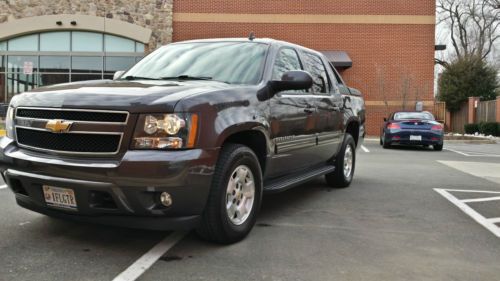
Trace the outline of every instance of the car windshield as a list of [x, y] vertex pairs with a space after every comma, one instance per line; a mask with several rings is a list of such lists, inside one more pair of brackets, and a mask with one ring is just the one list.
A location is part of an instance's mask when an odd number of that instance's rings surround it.
[[146, 79], [171, 80], [210, 80], [219, 81], [232, 84], [247, 84], [251, 85], [258, 84], [261, 79], [268, 45], [260, 43], [250, 42], [197, 42], [193, 43], [184, 43], [168, 45], [157, 50], [146, 57], [124, 74], [121, 79], [134, 80]]
[[394, 120], [416, 120], [414, 119], [423, 120], [434, 120], [434, 116], [430, 113], [426, 112], [399, 112], [394, 114]]

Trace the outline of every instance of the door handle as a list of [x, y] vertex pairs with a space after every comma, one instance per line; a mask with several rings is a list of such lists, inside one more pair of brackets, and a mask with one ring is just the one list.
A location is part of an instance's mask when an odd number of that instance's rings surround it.
[[310, 114], [314, 113], [314, 109], [312, 108], [305, 108], [304, 111], [305, 113]]

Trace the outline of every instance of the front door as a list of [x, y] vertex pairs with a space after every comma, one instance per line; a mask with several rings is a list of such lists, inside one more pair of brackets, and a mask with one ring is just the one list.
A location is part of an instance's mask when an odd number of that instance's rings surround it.
[[[307, 91], [287, 91], [278, 93], [270, 100], [271, 130], [271, 135], [274, 145], [274, 154], [267, 171], [270, 177], [274, 177], [278, 176], [308, 167], [318, 162], [317, 157], [313, 154], [317, 145], [316, 126], [317, 109], [313, 100], [311, 90]], [[272, 80], [280, 80], [282, 75], [287, 71], [296, 70], [303, 70], [302, 64], [297, 53], [294, 49], [286, 47], [279, 51], [275, 60]]]

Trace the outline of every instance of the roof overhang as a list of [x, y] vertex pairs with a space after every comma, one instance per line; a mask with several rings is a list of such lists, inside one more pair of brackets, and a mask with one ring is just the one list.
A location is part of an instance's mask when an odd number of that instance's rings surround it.
[[0, 41], [26, 34], [50, 31], [77, 30], [99, 32], [121, 36], [144, 43], [148, 43], [152, 34], [152, 30], [133, 24], [119, 20], [86, 15], [58, 14], [60, 15], [50, 15], [30, 17], [5, 22], [0, 25]]
[[351, 68], [353, 64], [351, 59], [347, 53], [346, 51], [321, 51], [326, 57], [333, 65], [335, 67], [338, 69], [346, 69]]

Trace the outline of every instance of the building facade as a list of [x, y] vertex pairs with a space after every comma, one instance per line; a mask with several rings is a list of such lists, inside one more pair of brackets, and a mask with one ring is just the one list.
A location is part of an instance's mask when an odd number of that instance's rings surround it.
[[191, 39], [221, 37], [246, 37], [252, 31], [258, 37], [267, 37], [289, 41], [324, 52], [337, 66], [348, 84], [362, 91], [366, 99], [367, 109], [367, 131], [369, 135], [378, 135], [382, 119], [391, 111], [402, 109], [414, 109], [417, 101], [422, 101], [426, 110], [433, 110], [435, 0], [349, 0], [201, 0], [132, 0], [57, 1], [37, 0], [15, 1], [0, 1], [0, 98], [6, 102], [14, 94], [35, 86], [95, 78], [109, 78], [115, 70], [127, 68], [146, 53], [168, 42]]

